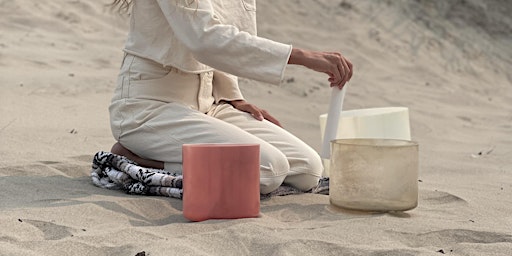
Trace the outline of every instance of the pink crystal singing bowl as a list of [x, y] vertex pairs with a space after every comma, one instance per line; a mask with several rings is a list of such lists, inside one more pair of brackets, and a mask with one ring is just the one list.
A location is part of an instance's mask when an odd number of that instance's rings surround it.
[[255, 217], [259, 216], [260, 204], [259, 170], [260, 148], [259, 144], [184, 144], [183, 149], [183, 211], [184, 217], [192, 221], [201, 221], [209, 219], [227, 219]]

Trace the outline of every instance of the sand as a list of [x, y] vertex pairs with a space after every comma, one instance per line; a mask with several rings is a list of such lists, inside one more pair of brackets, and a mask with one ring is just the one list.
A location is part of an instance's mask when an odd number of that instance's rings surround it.
[[[341, 51], [355, 64], [355, 74], [347, 90], [344, 109], [397, 106], [409, 107], [412, 137], [420, 146], [419, 204], [416, 209], [401, 213], [365, 213], [334, 210], [330, 207], [328, 196], [308, 194], [272, 198], [261, 203], [261, 218], [233, 220], [210, 220], [192, 224], [182, 216], [182, 201], [160, 197], [135, 196], [94, 187], [89, 178], [92, 155], [101, 150], [109, 150], [114, 141], [110, 132], [107, 110], [122, 55], [122, 46], [127, 30], [127, 18], [109, 12], [100, 1], [59, 0], [50, 2], [1, 0], [0, 8], [0, 255], [135, 255], [144, 251], [146, 255], [494, 255], [510, 255], [512, 251], [512, 44], [512, 4], [508, 1], [374, 1], [370, 0], [262, 1], [258, 3], [260, 35], [308, 49]], [[324, 76], [300, 67], [290, 66], [280, 87], [240, 79], [245, 98], [275, 115], [284, 126], [319, 151], [321, 144], [318, 116], [327, 111], [330, 90]]]

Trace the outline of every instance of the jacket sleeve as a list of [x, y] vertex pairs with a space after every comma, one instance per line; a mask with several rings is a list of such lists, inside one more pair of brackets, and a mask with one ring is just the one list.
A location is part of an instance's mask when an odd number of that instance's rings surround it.
[[215, 17], [211, 0], [197, 0], [190, 4], [186, 4], [191, 0], [157, 0], [157, 1], [171, 28], [180, 41], [188, 47], [198, 61], [216, 69], [238, 76], [274, 84], [279, 84], [283, 77], [285, 68], [292, 50], [291, 45], [284, 44], [263, 38], [238, 30], [235, 26], [222, 24], [219, 19]]

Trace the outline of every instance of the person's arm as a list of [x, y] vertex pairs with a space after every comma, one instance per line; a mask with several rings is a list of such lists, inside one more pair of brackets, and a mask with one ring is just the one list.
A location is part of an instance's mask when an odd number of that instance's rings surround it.
[[[351, 62], [339, 53], [333, 52], [318, 52], [295, 48], [293, 48], [288, 63], [289, 64], [301, 65], [313, 70], [325, 73], [329, 75], [330, 86], [336, 86], [341, 89], [351, 78], [353, 73], [353, 66]], [[238, 109], [249, 113], [258, 120], [266, 119], [277, 125], [281, 126], [278, 120], [271, 115], [266, 111], [258, 107], [243, 100], [237, 100], [228, 102]]]
[[284, 44], [256, 36], [239, 30], [234, 26], [222, 24], [213, 14], [213, 7], [210, 0], [197, 0], [188, 6], [187, 0], [157, 0], [160, 7], [173, 31], [180, 41], [186, 45], [198, 61], [219, 70], [238, 76], [275, 84], [279, 84], [282, 79], [292, 49], [291, 45]]
[[210, 0], [196, 0], [191, 4], [187, 4], [191, 0], [157, 0], [159, 5], [172, 29], [182, 42], [189, 47], [197, 60], [216, 69], [238, 76], [275, 84], [279, 84], [283, 77], [286, 64], [295, 64], [302, 65], [310, 69], [328, 74], [330, 85], [341, 87], [351, 78], [353, 70], [352, 64], [338, 52], [320, 52], [294, 48], [290, 45], [284, 44], [249, 34], [239, 30], [234, 26], [222, 24], [213, 14], [213, 7]]

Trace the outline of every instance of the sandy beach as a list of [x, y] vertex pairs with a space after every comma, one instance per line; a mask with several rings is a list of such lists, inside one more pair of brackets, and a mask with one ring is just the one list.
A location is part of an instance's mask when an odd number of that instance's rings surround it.
[[[276, 197], [261, 202], [260, 218], [190, 222], [182, 215], [182, 201], [163, 197], [138, 196], [95, 187], [90, 178], [92, 156], [99, 150], [108, 151], [114, 142], [109, 125], [108, 110], [123, 52], [122, 48], [128, 28], [128, 18], [109, 11], [105, 1], [56, 0], [51, 2], [0, 0], [0, 255], [225, 255], [512, 255], [512, 60], [512, 3], [506, 0], [426, 1], [321, 0], [263, 1], [258, 2], [258, 27], [260, 36], [314, 50], [340, 51], [354, 63], [355, 74], [347, 89], [344, 109], [399, 106], [409, 108], [412, 139], [420, 145], [419, 206], [411, 211], [395, 213], [371, 213], [344, 211], [332, 208], [327, 195], [305, 194]], [[321, 147], [319, 116], [327, 112], [331, 90], [325, 76], [296, 66], [289, 66], [281, 85], [275, 86], [241, 78], [239, 82], [246, 99], [269, 111], [288, 129], [319, 151]]]

